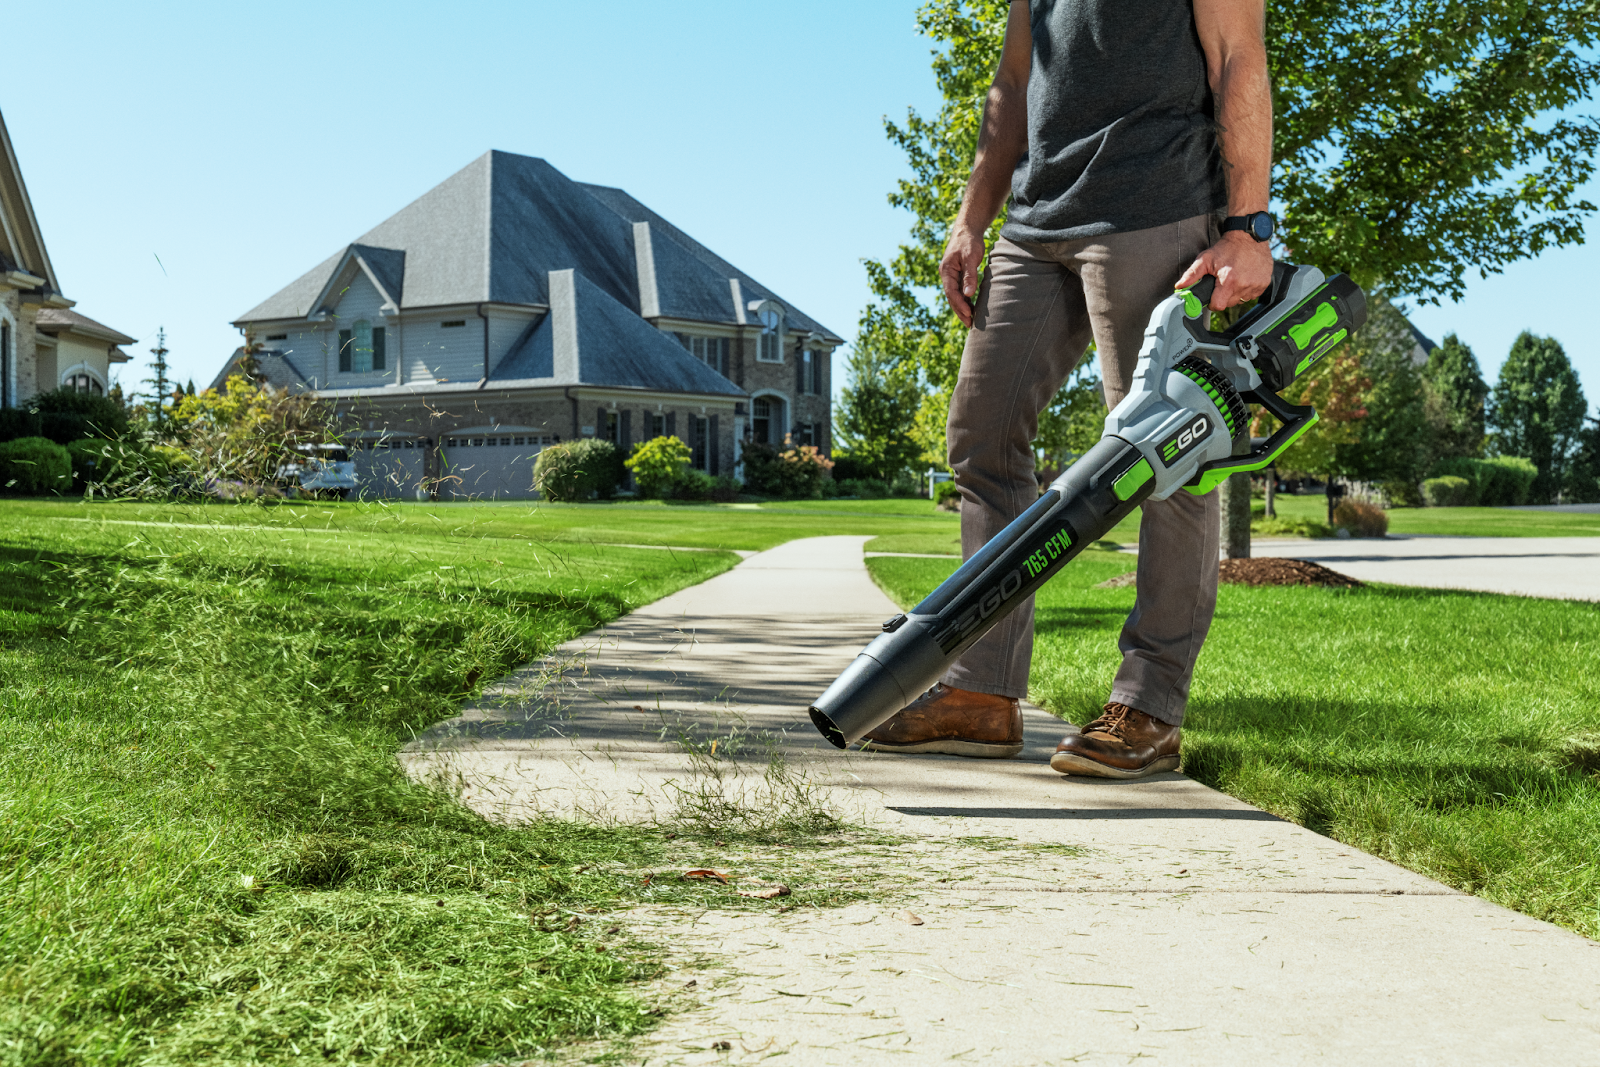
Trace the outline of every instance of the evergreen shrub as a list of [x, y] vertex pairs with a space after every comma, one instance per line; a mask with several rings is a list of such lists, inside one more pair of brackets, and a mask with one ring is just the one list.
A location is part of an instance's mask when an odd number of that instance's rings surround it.
[[544, 498], [554, 501], [582, 501], [593, 497], [610, 498], [623, 478], [624, 467], [616, 449], [609, 441], [589, 438], [557, 444], [546, 448], [539, 453], [534, 470], [534, 487]]
[[1423, 484], [1423, 490], [1427, 505], [1434, 507], [1449, 507], [1472, 506], [1477, 503], [1475, 484], [1465, 478], [1453, 475], [1446, 475], [1441, 477], [1426, 479]]
[[1476, 504], [1489, 507], [1519, 506], [1526, 503], [1538, 471], [1533, 462], [1525, 458], [1501, 456], [1487, 459], [1459, 457], [1445, 459], [1436, 464], [1431, 473], [1431, 478], [1451, 476], [1465, 479], [1471, 483]]
[[63, 492], [70, 488], [72, 481], [72, 460], [67, 448], [44, 437], [33, 436], [0, 443], [0, 492], [38, 495]]
[[788, 499], [821, 498], [823, 482], [834, 465], [813, 446], [792, 447], [781, 451], [770, 445], [752, 442], [744, 445], [743, 454], [747, 488], [757, 494]]

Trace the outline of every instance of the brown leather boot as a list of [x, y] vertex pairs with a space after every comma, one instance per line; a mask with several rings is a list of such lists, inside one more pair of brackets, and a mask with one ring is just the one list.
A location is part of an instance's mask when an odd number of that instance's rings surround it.
[[1180, 729], [1120, 703], [1107, 703], [1100, 717], [1086, 725], [1080, 733], [1066, 736], [1059, 744], [1051, 760], [1051, 768], [1064, 774], [1132, 779], [1175, 769], [1179, 766]]
[[863, 747], [872, 751], [947, 754], [981, 758], [1010, 758], [1019, 754], [1023, 747], [1022, 717], [1017, 699], [957, 689], [940, 684], [935, 685], [899, 713], [864, 736]]

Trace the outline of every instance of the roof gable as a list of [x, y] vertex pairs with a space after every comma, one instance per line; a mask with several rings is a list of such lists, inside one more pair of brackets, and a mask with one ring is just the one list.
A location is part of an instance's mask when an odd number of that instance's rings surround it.
[[8, 131], [0, 114], [0, 271], [19, 271], [45, 279], [45, 288], [51, 293], [60, 293], [59, 288]]

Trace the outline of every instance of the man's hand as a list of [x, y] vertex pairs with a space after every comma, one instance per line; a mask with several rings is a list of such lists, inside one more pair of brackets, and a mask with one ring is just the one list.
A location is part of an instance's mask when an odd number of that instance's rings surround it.
[[1217, 281], [1210, 304], [1212, 310], [1220, 311], [1255, 298], [1267, 289], [1272, 280], [1273, 260], [1267, 244], [1256, 240], [1242, 231], [1229, 231], [1216, 243], [1201, 253], [1179, 279], [1175, 288], [1186, 288], [1196, 283], [1204, 276], [1215, 275]]
[[958, 224], [952, 231], [939, 267], [940, 278], [946, 298], [964, 326], [971, 329], [973, 316], [973, 302], [977, 289], [979, 272], [985, 253], [984, 234]]

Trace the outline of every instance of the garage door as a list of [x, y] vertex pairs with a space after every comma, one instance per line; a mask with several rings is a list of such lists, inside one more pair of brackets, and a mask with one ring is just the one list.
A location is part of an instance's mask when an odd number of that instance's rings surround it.
[[421, 439], [396, 439], [390, 438], [352, 451], [358, 483], [358, 496], [369, 497], [415, 499], [425, 494], [425, 474], [427, 442]]
[[446, 437], [443, 441], [440, 498], [452, 499], [530, 499], [537, 495], [533, 489], [533, 466], [538, 453], [555, 440], [551, 435], [473, 433]]

